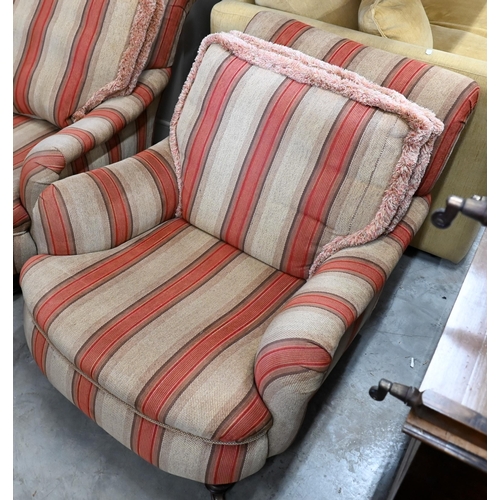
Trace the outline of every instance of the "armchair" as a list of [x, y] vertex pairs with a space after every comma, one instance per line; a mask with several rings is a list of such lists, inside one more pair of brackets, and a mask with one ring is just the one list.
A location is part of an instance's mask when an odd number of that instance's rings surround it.
[[13, 10], [14, 26], [13, 215], [13, 272], [16, 276], [29, 257], [36, 254], [36, 246], [30, 234], [31, 218], [37, 198], [44, 189], [56, 180], [116, 162], [147, 148], [151, 143], [154, 121], [161, 94], [169, 81], [179, 33], [193, 0], [137, 0], [130, 2], [80, 0], [76, 2], [44, 0], [39, 1], [15, 0]]
[[[111, 165], [53, 182], [35, 201], [32, 232], [40, 254], [29, 259], [20, 275], [25, 304], [24, 325], [28, 345], [39, 368], [62, 394], [125, 446], [164, 471], [206, 484], [213, 495], [262, 468], [267, 458], [285, 450], [296, 436], [308, 403], [375, 307], [384, 283], [429, 211], [428, 194], [415, 195], [425, 179], [436, 141], [448, 130], [433, 112], [350, 71], [239, 31], [205, 37], [176, 107], [169, 137], [140, 153]], [[425, 96], [452, 108], [468, 103], [471, 111], [477, 86], [471, 79], [429, 67], [419, 84]]]

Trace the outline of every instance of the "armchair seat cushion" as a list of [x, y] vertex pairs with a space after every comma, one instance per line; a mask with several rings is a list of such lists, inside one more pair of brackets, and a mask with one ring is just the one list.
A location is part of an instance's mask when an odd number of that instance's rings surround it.
[[[24, 293], [30, 323], [34, 325], [30, 336], [32, 352], [42, 371], [65, 387], [65, 395], [81, 409], [98, 421], [110, 416], [99, 415], [101, 401], [93, 396], [98, 389], [111, 396], [117, 404], [126, 405], [135, 416], [207, 440], [232, 443], [256, 440], [271, 425], [271, 417], [255, 386], [253, 365], [261, 337], [279, 308], [304, 282], [274, 269], [179, 219], [171, 219], [155, 229], [112, 250], [68, 257], [36, 256], [26, 265], [24, 273], [30, 273], [31, 286]], [[58, 373], [47, 353], [48, 344], [56, 355], [66, 360], [67, 374]], [[144, 433], [137, 440], [155, 439]]]

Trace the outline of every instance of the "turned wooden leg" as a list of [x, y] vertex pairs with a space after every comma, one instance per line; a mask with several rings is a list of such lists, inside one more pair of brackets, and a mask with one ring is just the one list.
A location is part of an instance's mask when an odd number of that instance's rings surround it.
[[227, 491], [232, 487], [234, 483], [229, 484], [215, 485], [205, 484], [206, 488], [210, 491], [212, 500], [224, 500], [226, 491]]

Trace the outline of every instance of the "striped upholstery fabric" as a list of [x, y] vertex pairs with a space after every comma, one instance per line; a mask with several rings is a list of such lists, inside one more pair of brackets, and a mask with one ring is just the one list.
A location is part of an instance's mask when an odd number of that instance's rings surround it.
[[417, 192], [420, 197], [429, 193], [442, 172], [458, 138], [477, 102], [480, 88], [476, 82], [467, 77], [451, 71], [358, 43], [321, 30], [293, 19], [289, 20], [274, 12], [258, 12], [248, 25], [245, 33], [296, 49], [304, 53], [355, 72], [380, 85], [398, 91], [412, 101], [433, 111], [445, 126], [444, 132], [438, 139], [426, 174]]
[[[38, 255], [23, 268], [21, 280], [25, 296], [25, 328], [28, 344], [39, 367], [57, 389], [121, 443], [162, 470], [197, 481], [218, 484], [232, 483], [258, 471], [269, 457], [286, 448], [300, 426], [307, 402], [343, 353], [374, 306], [384, 282], [428, 212], [428, 202], [418, 197], [394, 232], [366, 245], [340, 251], [307, 283], [273, 269], [193, 227], [181, 219], [173, 219], [113, 250], [66, 257]], [[309, 298], [321, 294], [323, 301], [314, 305]]]
[[[117, 0], [76, 0], [72, 1], [44, 0], [37, 2], [29, 0], [15, 0], [14, 5], [14, 111], [19, 114], [39, 117], [60, 127], [68, 126], [75, 119], [79, 119], [104, 100], [114, 96], [130, 94], [134, 89], [139, 76], [152, 56], [149, 67], [167, 67], [159, 65], [171, 63], [187, 0], [138, 0], [125, 2]], [[153, 45], [161, 27], [170, 29]]]
[[236, 32], [229, 35], [214, 34], [205, 39], [171, 122], [172, 150], [182, 185], [180, 213], [190, 223], [272, 266], [296, 277], [307, 278], [322, 260], [341, 247], [368, 241], [393, 228], [404, 214], [425, 170], [433, 143], [443, 126], [429, 112], [407, 101], [399, 94], [388, 92], [355, 75], [301, 54]]
[[[46, 253], [34, 256], [23, 267], [20, 278], [25, 300], [25, 335], [36, 364], [56, 388], [107, 432], [147, 461], [168, 472], [205, 483], [226, 485], [259, 471], [268, 457], [284, 450], [295, 437], [309, 402], [374, 308], [386, 280], [429, 211], [429, 197], [406, 197], [417, 189], [440, 124], [433, 115], [396, 94], [293, 51], [237, 33], [207, 37], [175, 111], [172, 137], [121, 163], [57, 181], [42, 194], [33, 212], [37, 241]], [[243, 229], [253, 236], [271, 221], [264, 234], [274, 241], [286, 218], [277, 223], [276, 212], [318, 198], [310, 207], [314, 217], [324, 209], [323, 227], [340, 227], [335, 210], [346, 210], [350, 226], [363, 228], [378, 212], [387, 187], [401, 189], [391, 210], [384, 208], [383, 233], [328, 250], [307, 282], [306, 268], [293, 275], [289, 270], [299, 268], [286, 253], [269, 264], [256, 245], [237, 245], [229, 234], [242, 223], [242, 207], [260, 214]], [[326, 239], [313, 235], [307, 267]], [[363, 147], [350, 153], [341, 148], [353, 135]], [[338, 168], [338, 157], [365, 155], [365, 162], [353, 160]], [[204, 227], [212, 218], [220, 226], [214, 235]], [[261, 134], [249, 132], [265, 122], [274, 125]], [[243, 205], [235, 210], [227, 208], [240, 193]], [[348, 186], [354, 193], [344, 196], [335, 183]], [[367, 121], [364, 134], [356, 132], [360, 118]], [[225, 213], [232, 230], [219, 229]], [[336, 180], [341, 169], [357, 174]], [[286, 163], [286, 175], [272, 167]], [[376, 163], [367, 174], [362, 163]], [[318, 189], [308, 189], [309, 179], [314, 179]], [[295, 230], [284, 249], [294, 245]], [[301, 152], [318, 161], [305, 162]], [[377, 161], [366, 159], [371, 148]], [[83, 198], [89, 206], [80, 214]], [[348, 196], [359, 209], [349, 208]], [[292, 63], [294, 78], [286, 73]], [[237, 179], [246, 189], [235, 189]], [[246, 163], [256, 175], [247, 175]], [[227, 126], [235, 118], [239, 127]], [[337, 148], [328, 147], [338, 137]], [[241, 112], [241, 100], [248, 114]]]
[[173, 217], [178, 201], [178, 189], [168, 141], [163, 141], [134, 156], [105, 167], [60, 181], [54, 183], [42, 192], [34, 209], [32, 235], [40, 254], [61, 255], [83, 254], [113, 248]]
[[13, 184], [14, 200], [14, 274], [18, 274], [28, 258], [36, 254], [36, 247], [29, 232], [34, 205], [43, 189], [56, 180], [117, 162], [151, 146], [155, 118], [161, 94], [168, 83], [181, 29], [194, 0], [134, 0], [123, 2], [116, 0], [97, 1], [93, 0], [42, 0], [35, 2], [27, 0], [14, 0], [14, 19], [14, 170]]
[[[124, 442], [140, 455], [158, 465], [164, 429], [174, 429], [205, 443], [245, 443], [236, 454], [245, 454], [246, 444], [260, 439], [271, 424], [270, 415], [255, 387], [253, 373], [254, 356], [261, 337], [274, 314], [303, 281], [280, 272], [178, 219], [171, 220], [113, 250], [66, 257], [63, 264], [60, 257], [36, 256], [23, 269], [22, 279], [26, 308], [36, 327], [27, 330], [33, 355], [42, 370], [80, 408], [97, 421], [101, 418], [125, 427], [116, 430]], [[121, 422], [109, 415], [100, 415], [99, 390], [124, 406], [134, 419]], [[241, 474], [241, 466], [229, 476], [216, 470], [218, 462], [226, 453], [223, 447], [215, 447], [208, 465], [213, 482], [232, 482]], [[65, 359], [63, 372], [50, 364], [54, 354]]]
[[[313, 277], [288, 301], [268, 327], [260, 343], [255, 362], [255, 376], [258, 389], [273, 418], [273, 425], [269, 432], [269, 457], [285, 450], [293, 440], [302, 422], [307, 404], [359, 331], [375, 306], [386, 281], [416, 232], [429, 212], [429, 198], [415, 197], [407, 214], [393, 232], [365, 245], [341, 250], [324, 262]], [[294, 407], [293, 417], [289, 410]]]
[[13, 223], [14, 231], [18, 232], [26, 230], [29, 225], [30, 220], [28, 214], [20, 202], [19, 183], [22, 165], [27, 155], [32, 148], [42, 140], [56, 133], [59, 129], [55, 126], [43, 120], [33, 118], [14, 114], [13, 121], [13, 191], [14, 216]]
[[[167, 84], [170, 70], [145, 70], [139, 79], [137, 87], [131, 95], [117, 98], [100, 105], [89, 113], [86, 118], [61, 130], [46, 121], [30, 119], [17, 115], [19, 126], [14, 128], [15, 143], [14, 162], [24, 156], [23, 161], [14, 170], [13, 184], [14, 192], [14, 274], [19, 273], [24, 263], [37, 252], [30, 231], [33, 209], [40, 193], [56, 180], [94, 169], [117, 162], [147, 148], [151, 145], [155, 117], [161, 92]], [[48, 132], [37, 142], [28, 135], [30, 129], [22, 123], [33, 123], [34, 134]], [[33, 142], [28, 154], [22, 146], [26, 142]], [[26, 133], [26, 138], [20, 137]]]

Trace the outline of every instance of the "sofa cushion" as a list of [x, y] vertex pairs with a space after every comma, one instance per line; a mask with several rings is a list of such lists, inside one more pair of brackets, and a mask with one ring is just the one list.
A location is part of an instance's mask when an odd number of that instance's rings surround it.
[[443, 26], [431, 24], [433, 36], [434, 46], [435, 49], [450, 53], [485, 61], [487, 60], [487, 38], [471, 32]]
[[437, 117], [445, 123], [445, 130], [437, 139], [430, 164], [416, 194], [423, 196], [429, 194], [440, 176], [467, 121], [476, 106], [479, 95], [479, 86], [474, 80], [461, 74], [379, 49], [367, 46], [297, 21], [272, 12], [259, 12], [249, 22], [245, 31], [250, 34], [280, 44], [286, 45], [317, 58], [356, 72], [374, 82], [400, 92], [412, 101], [435, 112]]
[[429, 48], [433, 48], [433, 42], [432, 33], [429, 21], [422, 5], [421, 0], [362, 0], [359, 7], [359, 13], [358, 22], [360, 31]]
[[72, 116], [79, 118], [102, 101], [112, 96], [129, 93], [133, 90], [137, 78], [147, 62], [151, 46], [159, 30], [165, 6], [163, 0], [106, 1], [86, 0], [64, 1], [45, 0], [38, 2], [19, 0], [14, 3], [13, 17], [14, 23], [14, 112], [21, 114], [39, 117], [62, 128], [72, 122]]
[[177, 106], [171, 124], [171, 148], [181, 187], [181, 204], [177, 213], [192, 224], [278, 269], [300, 278], [307, 278], [320, 259], [342, 247], [364, 243], [391, 229], [404, 214], [425, 170], [434, 141], [443, 126], [432, 114], [408, 101], [400, 94], [375, 85], [356, 74], [307, 56], [301, 53], [236, 32], [229, 34], [214, 34], [205, 39]]
[[260, 6], [287, 12], [332, 24], [338, 25], [353, 29], [358, 29], [358, 21], [357, 16], [358, 14], [359, 0], [323, 0], [319, 2], [316, 0], [255, 0], [255, 4]]
[[451, 3], [450, 0], [421, 0], [430, 24], [472, 33], [487, 38], [487, 0], [474, 1], [468, 0], [455, 0]]

